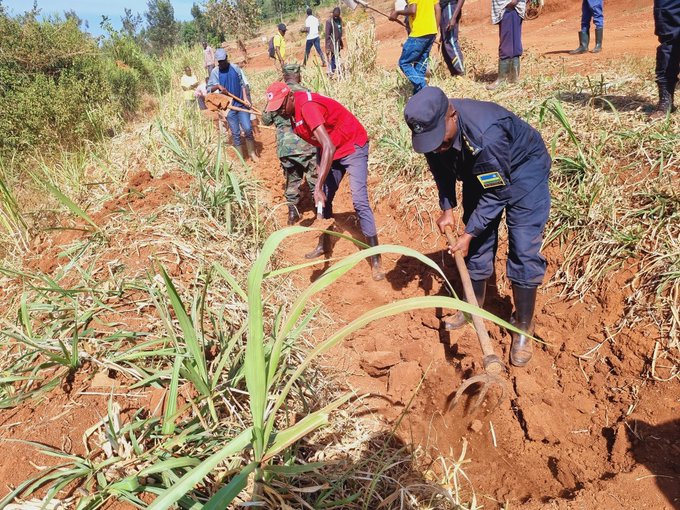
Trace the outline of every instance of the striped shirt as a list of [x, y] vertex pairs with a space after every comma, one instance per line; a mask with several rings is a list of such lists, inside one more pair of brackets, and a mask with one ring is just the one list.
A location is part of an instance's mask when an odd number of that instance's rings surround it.
[[[492, 0], [491, 5], [491, 18], [492, 24], [498, 24], [502, 20], [506, 7], [512, 0]], [[518, 0], [517, 4], [514, 8], [520, 16], [521, 18], [525, 18], [526, 4], [526, 0]]]

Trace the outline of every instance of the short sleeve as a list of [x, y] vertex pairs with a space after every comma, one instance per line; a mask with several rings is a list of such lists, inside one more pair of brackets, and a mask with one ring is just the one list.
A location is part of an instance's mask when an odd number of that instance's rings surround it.
[[309, 129], [312, 132], [319, 126], [324, 124], [325, 120], [324, 115], [324, 107], [316, 103], [312, 102], [308, 102], [301, 107], [301, 114], [302, 118]]

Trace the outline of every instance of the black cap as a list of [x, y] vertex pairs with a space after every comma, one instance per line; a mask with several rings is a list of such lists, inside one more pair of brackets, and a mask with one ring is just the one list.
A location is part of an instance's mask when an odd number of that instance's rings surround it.
[[282, 31], [283, 32], [287, 31], [287, 28], [285, 24], [284, 23], [280, 23], [278, 26], [278, 30]]
[[437, 87], [427, 86], [409, 99], [404, 111], [404, 117], [412, 133], [412, 145], [414, 150], [419, 153], [429, 153], [438, 148], [444, 140], [446, 129], [446, 116], [449, 106], [449, 100], [443, 91]]

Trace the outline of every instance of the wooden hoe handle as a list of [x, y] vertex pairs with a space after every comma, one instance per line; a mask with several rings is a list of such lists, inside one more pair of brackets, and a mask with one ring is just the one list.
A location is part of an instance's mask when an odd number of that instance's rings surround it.
[[[481, 349], [484, 356], [483, 361], [484, 367], [487, 372], [495, 375], [499, 374], [505, 370], [504, 364], [494, 351], [494, 349], [483, 320], [480, 316], [472, 314], [472, 321], [479, 340]], [[474, 306], [478, 306], [477, 300], [467, 268], [465, 264], [464, 258], [460, 251], [455, 251], [454, 256], [455, 262], [462, 281], [466, 301]], [[449, 245], [453, 246], [456, 240], [450, 226], [446, 226], [445, 232]]]

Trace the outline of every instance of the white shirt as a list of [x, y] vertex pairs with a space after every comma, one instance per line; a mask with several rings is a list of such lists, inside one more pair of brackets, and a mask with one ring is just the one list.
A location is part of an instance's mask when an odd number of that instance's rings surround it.
[[319, 19], [313, 16], [314, 15], [310, 15], [306, 18], [305, 25], [308, 29], [308, 34], [306, 38], [307, 40], [311, 40], [319, 37]]
[[[504, 15], [506, 7], [510, 2], [512, 0], [492, 0], [491, 5], [491, 16], [492, 24], [498, 24], [502, 19]], [[517, 4], [514, 8], [523, 20], [525, 16], [526, 4], [526, 0], [518, 0]]]

